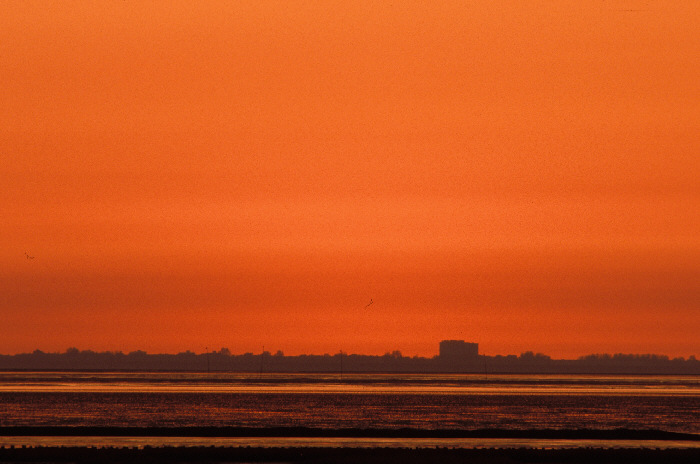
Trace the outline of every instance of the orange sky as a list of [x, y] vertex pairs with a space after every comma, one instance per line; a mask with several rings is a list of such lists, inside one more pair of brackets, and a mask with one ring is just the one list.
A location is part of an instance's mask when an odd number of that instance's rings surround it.
[[81, 349], [165, 352], [227, 347], [234, 353], [284, 350], [285, 354], [353, 352], [379, 354], [399, 348], [405, 355], [436, 355], [438, 340], [456, 338], [479, 342], [482, 354], [507, 354], [533, 350], [564, 358], [599, 352], [652, 352], [677, 356], [700, 355], [700, 9], [695, 1], [471, 1], [415, 2], [254, 0], [230, 2], [2, 2], [0, 15], [0, 353]]

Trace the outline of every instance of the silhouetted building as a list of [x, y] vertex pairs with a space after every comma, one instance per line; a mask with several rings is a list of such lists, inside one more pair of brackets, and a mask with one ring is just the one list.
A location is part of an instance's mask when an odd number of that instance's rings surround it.
[[447, 360], [459, 360], [474, 359], [478, 357], [478, 343], [471, 343], [460, 340], [444, 340], [440, 342], [439, 349], [439, 358]]

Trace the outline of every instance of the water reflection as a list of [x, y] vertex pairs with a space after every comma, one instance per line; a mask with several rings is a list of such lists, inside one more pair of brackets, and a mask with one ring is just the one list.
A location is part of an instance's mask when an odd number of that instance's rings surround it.
[[650, 429], [694, 433], [700, 433], [700, 376], [601, 376], [531, 375], [398, 375], [356, 374], [340, 376], [336, 374], [292, 374], [184, 373], [0, 372], [0, 426], [237, 427], [301, 427], [339, 429], [345, 428], [486, 429]]
[[0, 392], [100, 392], [225, 393], [312, 393], [431, 394], [528, 395], [670, 395], [700, 396], [700, 378], [696, 376], [602, 376], [580, 375], [486, 375], [374, 374], [317, 374], [175, 373], [68, 373], [62, 372], [48, 373], [0, 372]]

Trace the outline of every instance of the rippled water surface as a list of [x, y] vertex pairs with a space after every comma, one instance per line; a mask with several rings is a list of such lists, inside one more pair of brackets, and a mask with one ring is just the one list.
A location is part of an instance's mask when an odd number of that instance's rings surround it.
[[361, 375], [265, 374], [121, 373], [50, 373], [0, 372], [0, 426], [68, 425], [75, 426], [194, 426], [354, 428], [478, 429], [487, 428], [516, 429], [550, 428], [554, 429], [611, 428], [652, 429], [700, 434], [700, 376], [646, 376], [498, 375]]

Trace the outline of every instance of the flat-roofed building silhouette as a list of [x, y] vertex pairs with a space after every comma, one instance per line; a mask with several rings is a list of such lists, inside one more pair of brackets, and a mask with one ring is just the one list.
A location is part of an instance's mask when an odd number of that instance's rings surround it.
[[439, 358], [447, 360], [459, 360], [476, 359], [478, 356], [478, 343], [472, 343], [461, 340], [442, 340], [439, 345]]

